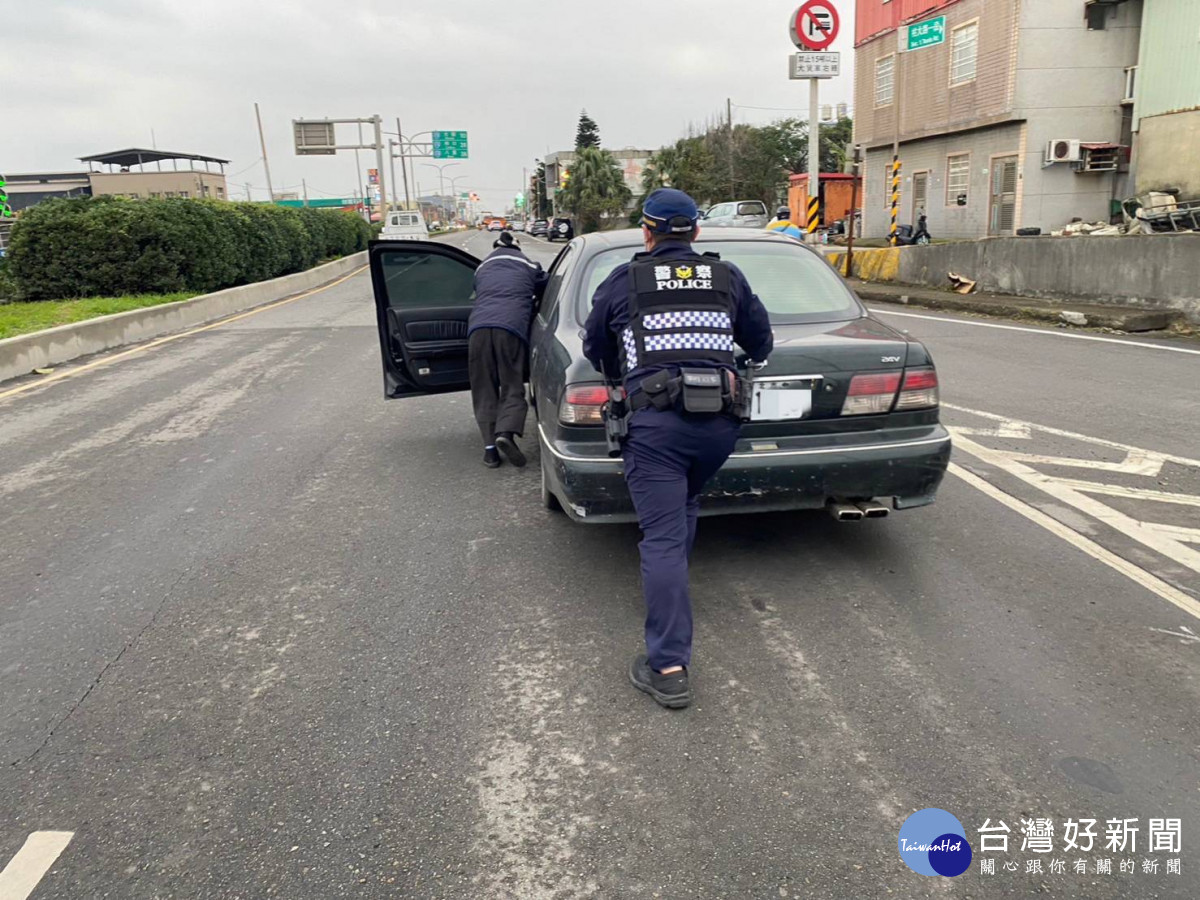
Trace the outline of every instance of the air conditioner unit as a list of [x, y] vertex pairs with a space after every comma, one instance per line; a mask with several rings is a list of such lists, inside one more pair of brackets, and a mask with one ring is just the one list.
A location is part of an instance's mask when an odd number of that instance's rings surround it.
[[1048, 142], [1046, 150], [1045, 161], [1049, 164], [1061, 162], [1079, 162], [1082, 158], [1081, 140], [1076, 139], [1053, 139]]

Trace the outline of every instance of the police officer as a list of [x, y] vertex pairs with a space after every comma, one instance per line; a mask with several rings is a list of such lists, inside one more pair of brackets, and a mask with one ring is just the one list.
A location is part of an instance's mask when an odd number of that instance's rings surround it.
[[785, 206], [780, 206], [777, 210], [775, 220], [770, 223], [767, 227], [768, 230], [777, 231], [797, 239], [803, 239], [803, 232], [795, 225], [791, 221], [790, 217], [791, 215], [789, 207]]
[[741, 427], [728, 408], [735, 369], [734, 341], [756, 360], [765, 360], [774, 345], [767, 312], [738, 268], [713, 254], [702, 254], [691, 246], [699, 233], [697, 206], [691, 197], [676, 189], [653, 191], [644, 204], [642, 228], [646, 252], [635, 255], [631, 263], [619, 265], [597, 289], [585, 328], [584, 355], [610, 378], [623, 377], [632, 411], [623, 448], [625, 476], [644, 537], [639, 545], [646, 614], [645, 631], [646, 653], [635, 656], [630, 671], [631, 682], [666, 708], [686, 708], [692, 697], [688, 676], [692, 642], [692, 613], [688, 585], [688, 559], [695, 537], [700, 491], [731, 454]]
[[509, 232], [503, 232], [494, 244], [494, 251], [477, 266], [474, 282], [476, 300], [468, 321], [468, 371], [475, 417], [485, 444], [484, 464], [492, 469], [501, 465], [500, 452], [514, 465], [522, 468], [527, 460], [514, 439], [522, 434], [527, 411], [524, 389], [529, 332], [536, 299], [544, 289], [547, 277], [540, 264], [529, 260]]

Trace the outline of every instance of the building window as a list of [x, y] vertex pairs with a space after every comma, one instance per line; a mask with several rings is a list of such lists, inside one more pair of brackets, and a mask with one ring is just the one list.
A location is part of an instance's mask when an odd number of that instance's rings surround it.
[[894, 68], [895, 58], [893, 54], [876, 60], [875, 73], [875, 108], [883, 107], [892, 104], [894, 95]]
[[153, 199], [161, 199], [162, 197], [161, 192], [151, 192], [149, 196]]
[[958, 199], [960, 195], [965, 201], [969, 196], [970, 168], [970, 154], [955, 154], [947, 157], [946, 196], [946, 206], [966, 205], [959, 203]]
[[1124, 96], [1122, 102], [1124, 104], [1132, 104], [1135, 99], [1135, 91], [1136, 77], [1138, 66], [1134, 65], [1125, 68], [1125, 85]]
[[950, 81], [951, 86], [967, 83], [975, 79], [978, 41], [978, 22], [972, 22], [953, 30], [951, 42], [951, 58]]
[[225, 195], [224, 187], [217, 186], [216, 190], [218, 199], [224, 199]]
[[178, 196], [181, 198], [185, 198], [185, 199], [189, 197], [189, 192], [187, 191], [179, 191]]

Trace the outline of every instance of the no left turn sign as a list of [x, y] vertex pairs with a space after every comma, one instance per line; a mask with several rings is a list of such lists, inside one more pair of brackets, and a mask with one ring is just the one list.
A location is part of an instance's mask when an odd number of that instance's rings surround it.
[[797, 9], [791, 21], [790, 32], [792, 41], [798, 48], [819, 51], [828, 48], [837, 36], [839, 30], [840, 20], [832, 0], [809, 0]]

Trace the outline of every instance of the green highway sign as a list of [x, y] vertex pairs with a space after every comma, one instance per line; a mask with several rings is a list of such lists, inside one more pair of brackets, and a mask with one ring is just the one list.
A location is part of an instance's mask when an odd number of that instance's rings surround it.
[[907, 26], [906, 50], [910, 51], [938, 45], [944, 43], [946, 38], [946, 17], [943, 15]]
[[6, 189], [6, 179], [0, 174], [0, 218], [11, 217], [12, 213], [8, 203], [8, 197]]
[[433, 158], [468, 158], [468, 137], [466, 131], [433, 131], [432, 136]]
[[342, 198], [313, 198], [306, 203], [302, 200], [276, 200], [274, 205], [290, 207], [302, 207], [306, 205], [313, 208], [341, 208], [352, 207], [363, 204], [360, 199]]

